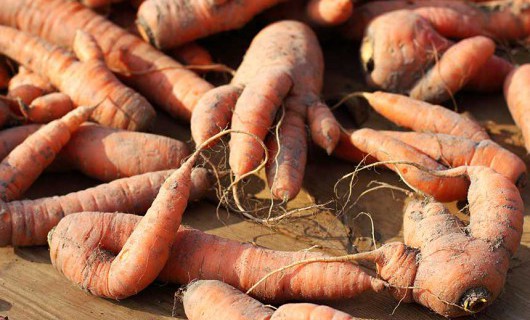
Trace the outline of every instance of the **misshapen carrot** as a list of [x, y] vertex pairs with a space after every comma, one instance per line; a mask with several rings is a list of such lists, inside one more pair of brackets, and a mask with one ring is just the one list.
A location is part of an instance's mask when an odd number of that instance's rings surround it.
[[201, 280], [190, 283], [187, 287], [182, 299], [186, 316], [190, 320], [207, 320], [211, 319], [226, 320], [269, 320], [273, 313], [272, 309], [265, 306], [261, 303], [231, 286], [220, 281], [214, 280]]
[[192, 2], [187, 0], [148, 0], [143, 2], [138, 11], [138, 26], [143, 38], [158, 48], [169, 48], [178, 46], [196, 39], [220, 32], [240, 28], [260, 12], [285, 0], [245, 0], [241, 1], [227, 0], [212, 1], [206, 0], [197, 0]]
[[120, 74], [125, 81], [155, 103], [173, 116], [188, 120], [197, 101], [206, 91], [210, 90], [212, 86], [194, 73], [186, 69], [180, 64], [156, 50], [139, 38], [134, 36], [82, 5], [73, 1], [61, 0], [0, 0], [0, 7], [4, 8], [0, 14], [0, 24], [9, 25], [37, 35], [59, 45], [70, 47], [74, 41], [76, 30], [80, 29], [94, 35], [105, 56], [105, 61], [110, 69]]
[[51, 164], [64, 145], [69, 141], [71, 134], [77, 130], [81, 124], [89, 118], [93, 110], [93, 107], [80, 107], [61, 118], [52, 122], [40, 129], [12, 151], [3, 160], [0, 164], [0, 200], [7, 201], [18, 199], [33, 183], [47, 166]]
[[33, 123], [47, 123], [62, 117], [74, 108], [74, 104], [68, 95], [58, 92], [54, 92], [34, 99], [29, 106], [22, 104], [22, 113], [26, 120]]
[[93, 119], [105, 125], [133, 130], [141, 130], [150, 127], [155, 118], [155, 112], [151, 105], [140, 95], [122, 84], [106, 67], [104, 61], [100, 60], [102, 54], [91, 36], [81, 31], [77, 33], [74, 47], [78, 56], [82, 61], [78, 61], [68, 52], [62, 48], [49, 44], [39, 38], [11, 28], [2, 26], [0, 30], [3, 35], [0, 45], [0, 51], [25, 65], [32, 70], [44, 75], [49, 78], [52, 84], [71, 97], [75, 105], [99, 105], [92, 115]]
[[506, 79], [504, 86], [504, 95], [511, 114], [517, 126], [521, 129], [525, 145], [527, 152], [530, 152], [530, 93], [529, 89], [530, 83], [530, 64], [525, 64], [513, 70]]
[[483, 140], [479, 142], [475, 142], [466, 138], [440, 134], [436, 134], [409, 132], [385, 131], [383, 133], [401, 141], [426, 154], [433, 159], [449, 167], [456, 167], [468, 165], [473, 166], [484, 166], [489, 167], [501, 174], [521, 188], [525, 186], [527, 182], [527, 169], [525, 164], [518, 156], [507, 150], [491, 140]]
[[378, 91], [373, 93], [362, 93], [361, 96], [366, 99], [372, 108], [377, 112], [389, 120], [398, 125], [419, 132], [441, 133], [468, 138], [474, 141], [479, 141], [489, 139], [489, 137], [485, 130], [475, 121], [441, 106], [431, 104], [401, 95]]
[[352, 15], [353, 9], [353, 2], [350, 0], [310, 0], [307, 6], [307, 14], [310, 20], [320, 25], [327, 26], [333, 26], [338, 25], [345, 22]]
[[[164, 181], [175, 170], [165, 170], [121, 179], [84, 190], [63, 195], [32, 200], [15, 201], [7, 203], [0, 203], [0, 246], [25, 246], [44, 245], [46, 241], [46, 234], [64, 217], [73, 213], [91, 211], [104, 211], [115, 212], [124, 211], [136, 214], [144, 214], [152, 203]], [[192, 184], [190, 194], [190, 201], [199, 200], [213, 184], [213, 180], [209, 171], [203, 168], [197, 168], [192, 171]]]

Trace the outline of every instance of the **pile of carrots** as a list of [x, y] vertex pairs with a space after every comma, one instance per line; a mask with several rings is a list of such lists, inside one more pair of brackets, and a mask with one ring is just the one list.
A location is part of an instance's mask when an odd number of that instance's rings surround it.
[[[76, 285], [96, 296], [121, 300], [136, 294], [157, 280], [187, 285], [180, 295], [188, 319], [355, 319], [346, 313], [309, 302], [354, 298], [366, 291], [386, 292], [400, 302], [417, 303], [445, 317], [467, 316], [484, 310], [502, 293], [511, 258], [519, 247], [523, 230], [523, 202], [520, 194], [527, 182], [527, 167], [521, 158], [490, 139], [488, 132], [475, 120], [441, 105], [460, 91], [501, 92], [530, 152], [530, 65], [517, 65], [503, 57], [498, 46], [530, 45], [530, 1], [519, 0], [473, 3], [469, 0], [386, 0], [354, 2], [350, 0], [157, 0], [135, 1], [0, 0], [0, 246], [49, 245], [52, 265]], [[199, 200], [220, 181], [215, 166], [207, 169], [204, 153], [215, 146], [227, 149], [232, 185], [264, 168], [272, 197], [284, 203], [295, 198], [302, 188], [311, 142], [329, 155], [367, 167], [385, 167], [397, 173], [410, 189], [404, 212], [404, 242], [390, 242], [375, 250], [337, 257], [315, 252], [282, 252], [212, 236], [180, 224], [188, 202]], [[406, 131], [386, 131], [369, 128], [344, 129], [322, 97], [325, 67], [319, 37], [331, 35], [359, 45], [360, 65], [372, 92], [356, 92], [344, 97], [367, 103], [374, 111]], [[196, 41], [218, 33], [242, 28], [251, 22], [263, 27], [254, 37], [236, 70], [215, 62], [216, 58]], [[66, 195], [30, 200], [22, 197], [44, 171], [76, 170], [103, 183], [97, 186]], [[182, 122], [189, 122], [193, 145], [151, 133], [157, 114], [155, 107]], [[471, 221], [465, 224], [442, 203], [467, 200]], [[231, 73], [231, 81], [215, 87], [204, 79], [204, 73]], [[375, 264], [375, 274], [360, 267], [359, 261]], [[229, 136], [229, 144], [218, 143]]]

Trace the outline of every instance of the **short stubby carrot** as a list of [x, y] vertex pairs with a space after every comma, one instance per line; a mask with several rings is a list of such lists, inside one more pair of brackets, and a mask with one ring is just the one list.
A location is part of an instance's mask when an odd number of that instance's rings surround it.
[[34, 99], [29, 106], [22, 104], [22, 113], [26, 120], [33, 123], [47, 123], [62, 117], [74, 108], [74, 104], [68, 95], [58, 92], [54, 92]]
[[260, 302], [245, 294], [233, 287], [218, 280], [201, 280], [192, 282], [188, 285], [182, 299], [186, 316], [190, 320], [207, 320], [211, 319], [226, 320], [269, 320], [273, 313], [272, 309], [267, 307]]
[[[65, 195], [29, 200], [14, 201], [0, 204], [3, 208], [0, 212], [0, 246], [27, 246], [44, 245], [46, 241], [46, 235], [62, 218], [73, 213], [91, 211], [127, 212], [137, 214], [144, 214], [152, 203], [164, 181], [175, 170], [164, 170], [116, 180], [112, 182]], [[189, 201], [195, 201], [200, 200], [213, 184], [212, 174], [204, 168], [197, 168], [192, 171], [192, 183]]]
[[91, 36], [81, 31], [77, 33], [74, 46], [79, 61], [63, 48], [50, 44], [39, 38], [3, 25], [0, 29], [3, 35], [0, 45], [0, 51], [34, 71], [46, 76], [54, 86], [69, 96], [76, 105], [98, 105], [92, 116], [97, 121], [105, 125], [132, 130], [141, 130], [149, 128], [152, 124], [156, 115], [151, 105], [140, 95], [120, 82], [107, 68], [102, 58], [102, 53]]
[[484, 128], [478, 123], [470, 118], [461, 116], [460, 114], [438, 105], [434, 105], [402, 95], [378, 91], [371, 93], [361, 93], [360, 95], [367, 100], [371, 107], [377, 112], [389, 120], [398, 125], [419, 132], [441, 133], [468, 138], [474, 141], [478, 141], [490, 139]]
[[501, 174], [521, 188], [525, 186], [527, 182], [527, 169], [523, 160], [519, 157], [491, 140], [483, 140], [479, 142], [475, 142], [466, 138], [453, 136], [442, 134], [436, 134], [409, 132], [387, 131], [383, 131], [383, 133], [401, 141], [426, 154], [433, 159], [449, 167], [455, 167], [468, 165], [473, 166], [484, 166], [489, 167]]
[[0, 0], [0, 7], [4, 8], [0, 14], [0, 24], [8, 25], [37, 35], [51, 42], [62, 46], [71, 47], [77, 30], [81, 29], [94, 36], [105, 56], [105, 61], [111, 70], [119, 74], [121, 79], [135, 88], [152, 102], [173, 116], [186, 120], [190, 119], [192, 111], [197, 101], [204, 93], [212, 88], [210, 84], [197, 75], [135, 36], [131, 34], [76, 1], [58, 0]]
[[530, 64], [525, 64], [513, 70], [507, 78], [504, 87], [504, 95], [511, 114], [516, 124], [521, 130], [527, 152], [530, 152], [530, 93], [529, 89], [530, 81]]
[[88, 119], [93, 111], [93, 107], [79, 107], [62, 118], [52, 122], [41, 128], [13, 150], [6, 156], [0, 164], [0, 200], [6, 201], [15, 200], [21, 197], [24, 193], [33, 183], [47, 166], [51, 164], [57, 155], [80, 125]]
[[203, 0], [190, 1], [186, 0], [145, 0], [138, 10], [137, 24], [143, 38], [158, 48], [169, 48], [178, 46], [206, 36], [228, 30], [240, 28], [260, 12], [285, 0], [217, 0], [213, 1]]
[[189, 150], [185, 143], [168, 137], [151, 134], [126, 131], [108, 128], [92, 124], [88, 124], [80, 127], [77, 132], [73, 134], [70, 141], [61, 152], [59, 156], [62, 162], [78, 170], [86, 175], [102, 181], [110, 181], [124, 177], [128, 177], [150, 172], [178, 168], [183, 160], [189, 155]]

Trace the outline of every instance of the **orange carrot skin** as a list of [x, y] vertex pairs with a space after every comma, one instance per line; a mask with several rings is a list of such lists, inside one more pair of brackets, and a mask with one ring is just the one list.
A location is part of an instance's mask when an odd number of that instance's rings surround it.
[[336, 147], [333, 152], [333, 155], [338, 158], [347, 161], [358, 163], [362, 162], [367, 163], [374, 163], [378, 160], [370, 156], [360, 150], [351, 143], [350, 138], [351, 133], [341, 130], [340, 135], [339, 141]]
[[273, 313], [272, 309], [266, 307], [260, 302], [254, 299], [231, 286], [220, 281], [214, 280], [199, 280], [188, 285], [183, 297], [183, 304], [186, 315], [189, 320], [207, 320], [211, 319], [226, 320], [269, 320]]
[[313, 141], [322, 148], [330, 155], [333, 151], [338, 143], [340, 138], [340, 126], [333, 114], [328, 106], [322, 103], [318, 103], [308, 107], [308, 120]]
[[[11, 128], [0, 131], [0, 161], [4, 159], [14, 148], [20, 144], [30, 135], [38, 130], [42, 126], [38, 125], [25, 125]], [[2, 109], [0, 106], [0, 112]]]
[[530, 152], [530, 94], [528, 89], [530, 85], [530, 64], [525, 64], [513, 70], [506, 79], [504, 86], [504, 95], [511, 114], [516, 124], [521, 130], [527, 152]]
[[19, 72], [11, 79], [9, 83], [8, 96], [12, 98], [20, 98], [24, 104], [29, 105], [35, 99], [39, 97], [56, 91], [56, 89], [51, 85], [49, 80], [36, 73], [33, 72], [19, 65]]
[[483, 92], [498, 92], [502, 91], [504, 81], [510, 72], [513, 70], [514, 66], [509, 62], [494, 55], [487, 61], [474, 77], [470, 79], [464, 88], [466, 91]]
[[320, 25], [327, 26], [333, 26], [338, 25], [345, 22], [352, 15], [353, 9], [353, 2], [350, 0], [310, 0], [307, 6], [307, 14], [310, 20]]
[[275, 311], [270, 320], [344, 320], [353, 320], [357, 319], [344, 312], [332, 308], [327, 306], [319, 305], [308, 303], [289, 303], [281, 306]]
[[62, 118], [44, 126], [18, 146], [0, 163], [0, 200], [7, 201], [18, 199], [33, 183], [47, 166], [51, 164], [57, 154], [69, 140], [72, 133], [76, 131], [80, 125], [90, 117], [93, 108], [89, 107], [79, 107]]
[[170, 56], [174, 57], [176, 60], [181, 62], [185, 65], [195, 65], [193, 66], [209, 65], [213, 64], [213, 59], [210, 53], [206, 49], [195, 42], [190, 42], [192, 43], [187, 43], [172, 50], [171, 51]]
[[55, 92], [57, 93], [52, 93], [39, 97], [32, 101], [30, 105], [24, 108], [24, 113], [28, 121], [35, 123], [46, 123], [60, 118], [75, 108], [69, 96], [63, 93]]
[[[351, 144], [363, 152], [371, 155], [381, 161], [405, 161], [414, 162], [432, 170], [444, 170], [446, 167], [438, 163], [425, 154], [402, 142], [377, 131], [365, 128], [353, 132], [350, 136]], [[469, 184], [467, 180], [457, 177], [437, 177], [424, 172], [416, 168], [407, 165], [393, 164], [384, 165], [394, 171], [399, 171], [407, 183], [440, 201], [445, 202], [465, 199]]]
[[76, 30], [81, 29], [94, 35], [105, 56], [105, 61], [110, 69], [122, 75], [121, 78], [171, 115], [189, 121], [193, 109], [200, 96], [213, 87], [194, 73], [184, 68], [180, 64], [158, 51], [138, 38], [128, 33], [79, 3], [63, 0], [1, 0], [0, 4], [3, 9], [0, 15], [0, 23], [16, 27], [22, 30], [38, 35], [51, 42], [68, 47], [72, 45]]
[[521, 188], [525, 186], [527, 182], [527, 169], [525, 163], [518, 156], [507, 150], [491, 140], [483, 140], [479, 142], [474, 142], [465, 138], [441, 134], [436, 134], [409, 132], [385, 131], [383, 133], [399, 140], [426, 154], [433, 159], [449, 167], [456, 167], [468, 165], [473, 166], [484, 166], [489, 167], [501, 174]]
[[104, 181], [111, 181], [119, 178], [132, 176], [155, 171], [178, 168], [183, 160], [189, 155], [189, 150], [185, 143], [168, 137], [151, 134], [118, 130], [95, 125], [83, 125], [72, 136], [71, 140], [60, 153], [61, 160], [88, 176]]
[[[57, 196], [32, 200], [15, 201], [7, 203], [1, 203], [2, 209], [0, 216], [0, 246], [33, 246], [46, 244], [46, 234], [64, 217], [73, 213], [89, 211], [106, 211], [113, 212], [124, 211], [136, 214], [144, 214], [152, 203], [165, 179], [174, 171], [166, 170], [121, 179], [102, 185], [61, 196]], [[203, 168], [197, 168], [192, 171], [192, 187], [190, 193], [190, 201], [198, 201], [213, 184], [213, 180], [209, 171]]]
[[[143, 38], [158, 48], [172, 48], [215, 33], [240, 28], [260, 12], [284, 0], [271, 0], [217, 1], [199, 0], [191, 2], [186, 0], [148, 0], [143, 2], [138, 11], [138, 26]], [[226, 20], [226, 16], [231, 18]]]
[[[52, 84], [71, 97], [76, 105], [99, 105], [92, 116], [97, 121], [105, 125], [132, 130], [141, 130], [150, 127], [156, 114], [151, 105], [140, 95], [122, 84], [106, 67], [103, 61], [96, 59], [88, 59], [82, 62], [78, 61], [68, 52], [62, 48], [50, 44], [35, 36], [7, 27], [1, 26], [0, 30], [4, 36], [4, 42], [0, 44], [0, 49], [9, 56], [50, 79]], [[79, 46], [88, 46], [96, 44], [89, 42], [79, 43]], [[81, 37], [77, 39], [83, 42], [87, 38]], [[27, 47], [33, 48], [33, 51], [23, 49]], [[5, 39], [11, 39], [8, 44]]]
[[400, 95], [378, 91], [373, 93], [366, 93], [362, 96], [367, 99], [372, 108], [377, 112], [389, 120], [398, 125], [419, 132], [441, 133], [468, 138], [474, 141], [479, 141], [489, 139], [489, 137], [485, 130], [475, 121], [461, 115], [441, 106], [431, 104]]
[[413, 98], [434, 103], [440, 103], [451, 98], [452, 95], [464, 87], [483, 67], [493, 55], [495, 50], [495, 43], [488, 38], [481, 36], [477, 36], [471, 38], [465, 39], [453, 45], [444, 53], [439, 61], [430, 69], [428, 73], [419, 80], [410, 91], [409, 95]]

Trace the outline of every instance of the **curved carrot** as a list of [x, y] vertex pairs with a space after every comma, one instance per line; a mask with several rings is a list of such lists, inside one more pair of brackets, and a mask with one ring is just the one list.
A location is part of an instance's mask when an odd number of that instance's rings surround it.
[[[175, 170], [164, 170], [121, 179], [102, 185], [61, 196], [57, 196], [32, 200], [15, 201], [7, 203], [0, 203], [0, 246], [25, 246], [44, 245], [46, 241], [46, 234], [64, 217], [73, 213], [91, 211], [106, 211], [113, 212], [124, 211], [136, 214], [144, 214], [152, 203], [164, 180]], [[195, 168], [192, 173], [192, 184], [190, 194], [190, 201], [200, 200], [213, 183], [210, 172], [203, 168]]]
[[190, 283], [187, 287], [182, 299], [186, 316], [190, 320], [207, 320], [211, 319], [226, 320], [269, 320], [274, 311], [265, 306], [260, 302], [252, 298], [231, 286], [220, 281], [214, 280], [201, 280]]
[[40, 129], [12, 151], [0, 164], [0, 200], [6, 201], [18, 199], [33, 183], [47, 166], [51, 164], [57, 154], [69, 140], [72, 133], [76, 131], [80, 125], [88, 119], [92, 113], [93, 107], [80, 107], [61, 118], [52, 122]]
[[51, 42], [64, 46], [71, 46], [75, 36], [76, 30], [80, 29], [94, 35], [105, 56], [105, 61], [112, 70], [122, 75], [122, 79], [173, 116], [188, 120], [197, 101], [206, 91], [210, 90], [212, 86], [194, 73], [184, 68], [180, 64], [156, 50], [148, 44], [113, 24], [101, 16], [80, 4], [73, 1], [61, 0], [1, 0], [0, 4], [3, 9], [0, 13], [0, 24], [9, 25], [37, 35]]
[[400, 126], [420, 132], [442, 133], [447, 134], [464, 137], [476, 141], [490, 139], [485, 130], [477, 123], [471, 119], [462, 116], [441, 106], [431, 104], [400, 95], [378, 91], [373, 93], [362, 93], [361, 96], [366, 99], [372, 108], [387, 119]]
[[35, 123], [47, 123], [62, 117], [74, 108], [73, 103], [69, 96], [63, 93], [58, 92], [52, 93], [34, 99], [29, 106], [23, 105], [23, 114], [28, 121]]
[[270, 320], [311, 320], [315, 319], [324, 320], [355, 320], [360, 318], [355, 318], [346, 313], [327, 306], [308, 303], [289, 303], [281, 306], [276, 310]]
[[79, 61], [66, 51], [58, 46], [51, 45], [39, 38], [8, 27], [1, 26], [0, 31], [3, 35], [0, 44], [0, 51], [27, 66], [31, 69], [46, 76], [61, 91], [69, 95], [76, 105], [99, 105], [91, 116], [97, 121], [105, 125], [136, 130], [147, 129], [152, 123], [155, 116], [155, 111], [147, 101], [140, 95], [124, 85], [108, 70], [103, 61], [98, 59], [103, 55], [91, 37], [79, 30], [75, 46], [80, 59], [85, 61]]
[[525, 64], [513, 70], [506, 79], [504, 86], [504, 95], [511, 114], [516, 124], [521, 129], [525, 145], [527, 152], [530, 152], [530, 94], [528, 88], [530, 84], [530, 64]]
[[527, 169], [525, 164], [518, 156], [507, 150], [491, 140], [483, 140], [479, 142], [475, 142], [465, 138], [441, 134], [436, 134], [409, 132], [383, 131], [383, 133], [401, 141], [426, 154], [433, 159], [449, 167], [456, 167], [468, 165], [473, 166], [484, 166], [489, 167], [501, 174], [521, 188], [525, 186], [527, 182]]
[[345, 22], [352, 15], [353, 9], [353, 2], [350, 0], [310, 0], [307, 6], [307, 14], [310, 20], [320, 25], [327, 26], [334, 26]]
[[[200, 0], [192, 2], [181, 0], [145, 0], [138, 10], [138, 27], [144, 39], [159, 48], [171, 48], [219, 32], [240, 28], [260, 12], [284, 0], [245, 0], [241, 1], [225, 0], [218, 1]], [[226, 20], [226, 16], [231, 18]]]

